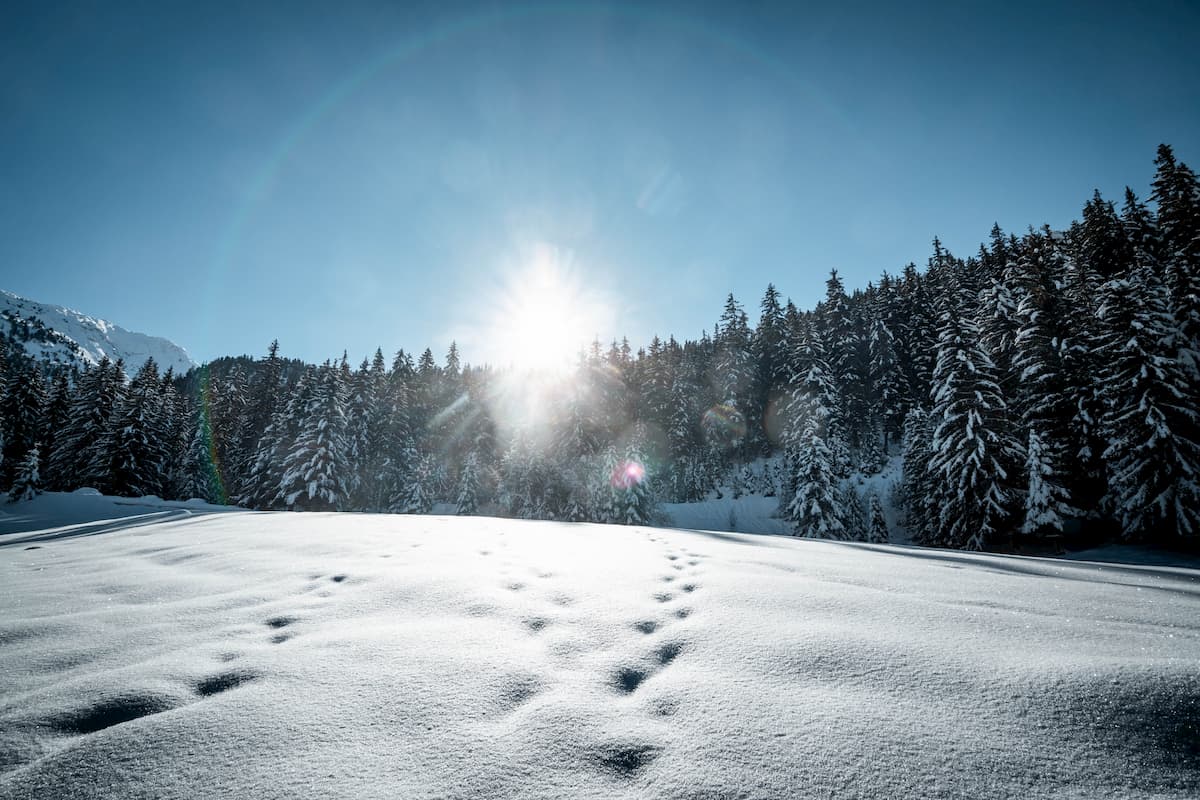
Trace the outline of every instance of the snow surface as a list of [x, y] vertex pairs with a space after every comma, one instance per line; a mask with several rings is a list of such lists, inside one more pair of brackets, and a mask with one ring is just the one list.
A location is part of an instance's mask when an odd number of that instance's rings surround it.
[[[88, 364], [98, 364], [105, 355], [112, 361], [123, 358], [127, 373], [132, 374], [150, 357], [154, 358], [161, 373], [171, 366], [180, 376], [196, 365], [183, 348], [166, 339], [130, 331], [105, 320], [88, 316], [68, 308], [38, 303], [0, 289], [0, 315], [7, 313], [22, 319], [38, 319], [55, 333], [48, 342], [33, 340], [23, 343], [26, 352], [35, 359], [47, 358], [53, 362], [68, 363], [79, 361]], [[78, 346], [78, 353], [71, 347], [71, 343]]]
[[0, 798], [51, 797], [643, 798], [934, 797], [1195, 798], [1200, 792], [1200, 572], [1188, 569], [1106, 565], [725, 533], [473, 518], [236, 512], [59, 493], [0, 510]]

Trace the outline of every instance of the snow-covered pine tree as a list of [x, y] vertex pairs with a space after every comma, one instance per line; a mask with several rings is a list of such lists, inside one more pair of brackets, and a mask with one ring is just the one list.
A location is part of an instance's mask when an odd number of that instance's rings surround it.
[[473, 515], [477, 513], [478, 507], [477, 499], [478, 487], [477, 462], [475, 454], [471, 452], [464, 461], [459, 480], [456, 514], [461, 515]]
[[617, 489], [614, 485], [613, 478], [620, 470], [621, 462], [614, 447], [610, 445], [596, 461], [597, 471], [592, 483], [593, 491], [591, 506], [593, 521], [601, 523], [620, 523], [621, 511]]
[[1063, 266], [1058, 312], [1063, 316], [1059, 323], [1062, 333], [1057, 347], [1063, 378], [1062, 406], [1066, 414], [1066, 440], [1062, 457], [1067, 470], [1062, 477], [1073, 505], [1081, 511], [1098, 511], [1105, 492], [1105, 469], [1100, 457], [1105, 447], [1100, 423], [1103, 407], [1096, 378], [1099, 368], [1096, 349], [1099, 338], [1098, 308], [1099, 282], [1095, 272], [1078, 258], [1068, 257]]
[[248, 454], [242, 452], [240, 433], [247, 410], [248, 379], [241, 364], [236, 364], [224, 379], [219, 378], [208, 366], [200, 368], [206, 373], [201, 381], [202, 401], [206, 404], [216, 457], [215, 462], [221, 476], [222, 486], [239, 486], [245, 478], [241, 472], [248, 460]]
[[[71, 425], [71, 380], [68, 370], [60, 369], [54, 377], [46, 404], [42, 411], [42, 419], [38, 427], [41, 431], [41, 439], [38, 450], [43, 457], [43, 461], [48, 461], [60, 438]], [[42, 480], [46, 488], [52, 491], [59, 491], [66, 487], [58, 485], [57, 476], [52, 474], [48, 467], [42, 470]]]
[[593, 489], [589, 477], [596, 473], [595, 464], [597, 457], [593, 457], [579, 460], [570, 471], [563, 475], [565, 495], [561, 512], [558, 518], [570, 522], [583, 522], [592, 521], [594, 517], [592, 506]]
[[102, 439], [102, 446], [107, 458], [107, 481], [96, 487], [114, 495], [131, 497], [165, 494], [167, 446], [162, 437], [160, 384], [156, 363], [149, 357], [136, 374], [116, 405]]
[[797, 410], [787, 448], [787, 458], [791, 462], [795, 489], [787, 504], [787, 516], [793, 522], [796, 535], [811, 538], [844, 539], [846, 535], [833, 461], [833, 454], [826, 441], [829, 414], [824, 405], [813, 397], [808, 402], [794, 406]]
[[398, 513], [411, 514], [427, 514], [432, 510], [434, 503], [432, 490], [433, 476], [433, 465], [430, 457], [426, 456], [418, 459], [413, 470], [409, 474], [404, 493], [393, 498], [392, 506]]
[[46, 390], [41, 371], [32, 360], [16, 355], [10, 355], [5, 375], [4, 389], [0, 396], [0, 419], [4, 419], [3, 461], [0, 465], [0, 487], [8, 487], [15, 477], [15, 472], [24, 461], [26, 454], [40, 441], [43, 410], [46, 403]]
[[209, 426], [208, 416], [203, 409], [198, 409], [191, 439], [188, 443], [179, 478], [179, 494], [181, 499], [188, 500], [198, 498], [206, 503], [224, 504], [227, 500], [221, 486], [221, 477], [217, 472], [212, 451], [212, 432]]
[[86, 367], [77, 377], [68, 398], [68, 410], [64, 426], [57, 431], [53, 448], [47, 451], [45, 472], [48, 479], [48, 485], [57, 490], [70, 490], [80, 486], [81, 464], [80, 452], [90, 439], [100, 435], [105, 420], [94, 407], [94, 391], [100, 367]]
[[1026, 455], [1025, 471], [1027, 480], [1025, 495], [1024, 519], [1020, 531], [1027, 536], [1040, 536], [1048, 534], [1061, 534], [1063, 530], [1063, 518], [1071, 513], [1066, 493], [1061, 485], [1056, 463], [1048, 452], [1037, 430], [1033, 429], [1029, 433]]
[[123, 359], [112, 363], [103, 358], [95, 373], [95, 379], [83, 401], [90, 407], [80, 410], [85, 426], [85, 434], [78, 437], [79, 447], [77, 454], [78, 469], [76, 486], [86, 485], [108, 492], [112, 479], [112, 455], [110, 448], [112, 442], [113, 418], [123, 405], [126, 388], [126, 378]]
[[1103, 280], [1126, 276], [1135, 260], [1132, 243], [1129, 236], [1129, 231], [1118, 216], [1112, 203], [1104, 200], [1097, 189], [1083, 209], [1082, 220], [1071, 227], [1069, 238], [1074, 256]]
[[1186, 367], [1174, 356], [1172, 323], [1165, 289], [1150, 270], [1142, 267], [1128, 279], [1112, 280], [1103, 285], [1100, 317], [1104, 330], [1100, 346], [1102, 369], [1100, 379], [1106, 408], [1103, 424], [1109, 442], [1103, 457], [1109, 468], [1108, 504], [1129, 539], [1195, 538], [1200, 535], [1200, 444], [1192, 434], [1197, 428], [1197, 410], [1188, 399]]
[[[760, 305], [760, 317], [758, 325], [753, 332], [751, 344], [755, 368], [754, 391], [749, 415], [749, 419], [763, 419], [767, 412], [772, 398], [786, 387], [789, 375], [787, 359], [787, 324], [780, 294], [773, 284], [768, 284]], [[763, 455], [770, 455], [773, 445], [779, 442], [771, 440], [771, 430], [766, 430], [767, 435], [762, 437]]]
[[841, 484], [836, 493], [839, 509], [842, 519], [844, 538], [853, 541], [868, 541], [868, 520], [864, 513], [863, 500], [856, 488], [848, 481]]
[[23, 458], [16, 471], [15, 477], [9, 491], [9, 502], [16, 502], [30, 500], [41, 493], [41, 481], [39, 471], [39, 462], [40, 456], [38, 446], [33, 446]]
[[[286, 403], [287, 393], [283, 359], [279, 355], [279, 340], [272, 340], [265, 358], [260, 361], [247, 385], [245, 399], [236, 434], [237, 450], [242, 460], [236, 471], [239, 481], [236, 487], [229, 487], [229, 491], [235, 491], [243, 503], [252, 496], [258, 501], [251, 507], [263, 507], [270, 501], [259, 472], [262, 439], [273, 422], [276, 415]], [[273, 497], [275, 490], [273, 486], [268, 493]], [[188, 430], [189, 442], [194, 431]], [[272, 483], [277, 484], [277, 478]]]
[[[870, 376], [870, 416], [879, 421], [882, 437], [881, 448], [885, 454], [889, 445], [900, 438], [904, 418], [908, 409], [908, 391], [904, 384], [905, 376], [900, 366], [895, 345], [895, 339], [887, 319], [886, 299], [890, 290], [881, 285], [869, 328]], [[890, 288], [890, 279], [885, 274], [884, 279]]]
[[[719, 401], [737, 412], [743, 419], [753, 392], [754, 373], [751, 350], [751, 334], [745, 312], [731, 293], [727, 298], [715, 340], [717, 355], [714, 364], [715, 373], [714, 380], [719, 396]], [[740, 448], [747, 444], [746, 436], [740, 432], [733, 444]]]
[[345, 508], [362, 511], [368, 510], [367, 469], [373, 446], [371, 439], [376, 401], [369, 363], [364, 359], [360, 369], [348, 378], [347, 387], [349, 396], [346, 406], [346, 462], [343, 468], [347, 496]]
[[868, 499], [867, 532], [866, 541], [870, 543], [888, 543], [890, 539], [889, 529], [880, 498], [876, 492], [871, 492]]
[[[1158, 168], [1151, 197], [1157, 205], [1157, 226], [1162, 245], [1162, 265], [1168, 296], [1168, 308], [1171, 318], [1169, 348], [1183, 368], [1184, 390], [1187, 403], [1194, 409], [1200, 408], [1200, 184], [1195, 173], [1184, 163], [1176, 161], [1170, 146], [1161, 145], [1156, 162]], [[1200, 426], [1192, 423], [1189, 429], [1180, 433], [1193, 441], [1200, 441]]]
[[196, 422], [193, 434], [183, 461], [178, 491], [181, 499], [198, 498], [210, 503], [220, 504], [226, 502], [214, 461], [211, 430], [208, 424], [207, 415], [201, 410], [196, 415]]
[[932, 428], [927, 412], [919, 407], [911, 410], [905, 420], [902, 457], [903, 471], [902, 494], [906, 525], [916, 542], [920, 544], [932, 544], [937, 542], [937, 510], [934, 486], [937, 479], [931, 467], [932, 453]]
[[298, 435], [284, 462], [277, 499], [289, 510], [338, 510], [348, 497], [345, 479], [346, 455], [344, 395], [345, 391], [340, 368], [327, 363], [320, 369], [317, 385], [306, 408]]
[[937, 363], [935, 367], [932, 411], [933, 435], [930, 467], [940, 480], [930, 482], [937, 510], [936, 543], [946, 546], [976, 550], [999, 543], [998, 538], [1010, 533], [1015, 467], [1021, 463], [1021, 446], [1013, 437], [1008, 418], [1008, 407], [995, 379], [995, 367], [981, 341], [978, 327], [972, 318], [971, 296], [964, 290], [956, 302], [950, 297], [940, 319]]
[[816, 337], [822, 341], [825, 364], [831, 387], [830, 427], [845, 444], [855, 465], [860, 461], [864, 437], [863, 423], [867, 422], [869, 408], [866, 397], [867, 378], [864, 373], [868, 365], [861, 354], [863, 334], [859, 322], [849, 306], [842, 281], [833, 269], [826, 283], [826, 295], [824, 303], [816, 317], [819, 329]]
[[616, 512], [614, 521], [626, 525], [648, 525], [653, 523], [656, 509], [656, 503], [650, 482], [651, 477], [641, 450], [634, 446], [629, 451], [612, 477], [612, 483], [614, 488]]
[[[1018, 303], [1015, 316], [1018, 326], [1013, 346], [1011, 364], [1018, 382], [1007, 395], [1023, 429], [1036, 438], [1038, 469], [1051, 478], [1058, 494], [1053, 500], [1065, 514], [1068, 504], [1068, 491], [1060, 476], [1068, 470], [1067, 455], [1072, 449], [1083, 452], [1076, 440], [1078, 429], [1072, 422], [1079, 409], [1067, 384], [1068, 374], [1064, 358], [1064, 347], [1088, 347], [1084, 340], [1072, 341], [1069, 331], [1065, 329], [1062, 296], [1055, 276], [1063, 273], [1062, 260], [1053, 243], [1053, 237], [1047, 232], [1027, 235], [1012, 278], [1016, 282]], [[1039, 530], [1052, 531], [1039, 525], [1023, 524], [1021, 530], [1026, 536], [1036, 536]], [[1046, 500], [1032, 497], [1024, 502], [1027, 524], [1030, 505], [1039, 506]], [[1027, 490], [1041, 490], [1035, 481], [1026, 481], [1024, 487], [1016, 486], [1019, 495]], [[1027, 452], [1026, 476], [1034, 467]], [[1067, 354], [1067, 359], [1083, 357], [1082, 353]], [[1092, 382], [1084, 378], [1085, 386]]]

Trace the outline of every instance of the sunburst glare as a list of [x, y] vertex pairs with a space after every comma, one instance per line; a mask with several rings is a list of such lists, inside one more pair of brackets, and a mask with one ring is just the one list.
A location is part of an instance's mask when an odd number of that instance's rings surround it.
[[611, 329], [612, 308], [594, 287], [585, 284], [580, 270], [569, 255], [550, 245], [538, 244], [507, 276], [500, 301], [485, 328], [483, 338], [484, 348], [492, 353], [491, 362], [540, 371], [556, 371], [569, 367], [593, 338]]

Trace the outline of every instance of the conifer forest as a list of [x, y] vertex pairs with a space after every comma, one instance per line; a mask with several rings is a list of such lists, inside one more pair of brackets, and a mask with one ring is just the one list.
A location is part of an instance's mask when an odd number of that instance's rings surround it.
[[[262, 358], [224, 357], [183, 375], [160, 373], [154, 362], [66, 368], [28, 359], [10, 332], [0, 342], [0, 486], [14, 497], [90, 486], [106, 494], [204, 500], [266, 510], [430, 513], [440, 504], [444, 510], [551, 520], [654, 524], [662, 503], [692, 502], [729, 492], [774, 496], [797, 536], [887, 542], [890, 534], [880, 506], [895, 505], [913, 542], [946, 548], [1036, 552], [1068, 536], [1193, 547], [1200, 541], [1200, 192], [1196, 175], [1165, 145], [1158, 149], [1151, 192], [1144, 201], [1128, 189], [1118, 202], [1094, 194], [1068, 229], [993, 230], [977, 253], [953, 255], [936, 238], [924, 269], [910, 263], [866, 286], [849, 287], [831, 270], [822, 303], [799, 309], [771, 284], [753, 307], [729, 295], [712, 328], [693, 339], [593, 342], [566, 374], [538, 374], [467, 363], [453, 344], [445, 354], [377, 351], [356, 366], [344, 355], [316, 365], [287, 359], [274, 341]], [[876, 473], [891, 460], [903, 466], [892, 496], [859, 495], [850, 476]]]

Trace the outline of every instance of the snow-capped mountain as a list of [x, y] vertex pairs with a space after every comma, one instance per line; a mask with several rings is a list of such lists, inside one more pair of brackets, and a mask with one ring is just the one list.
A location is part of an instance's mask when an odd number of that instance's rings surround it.
[[127, 330], [106, 320], [92, 317], [64, 307], [35, 302], [0, 289], [0, 332], [19, 345], [33, 358], [58, 363], [96, 364], [105, 356], [112, 360], [123, 359], [129, 371], [134, 370], [152, 356], [162, 372], [171, 367], [180, 375], [196, 365], [185, 350], [169, 340]]

